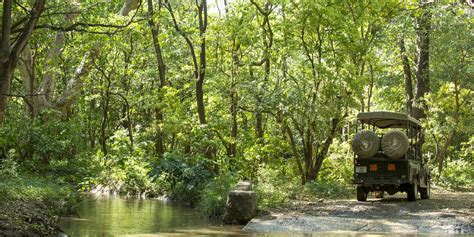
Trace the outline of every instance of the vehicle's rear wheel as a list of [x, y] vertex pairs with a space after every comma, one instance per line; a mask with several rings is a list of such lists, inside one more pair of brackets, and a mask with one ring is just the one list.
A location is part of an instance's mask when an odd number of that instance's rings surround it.
[[383, 198], [384, 196], [384, 191], [375, 191], [374, 193], [374, 197], [377, 198]]
[[417, 184], [415, 183], [411, 184], [410, 183], [407, 191], [407, 200], [410, 201], [415, 201], [417, 198], [418, 191], [417, 188]]
[[360, 201], [366, 201], [367, 199], [368, 193], [361, 187], [357, 187], [356, 192], [357, 190], [357, 200]]
[[430, 197], [430, 184], [428, 181], [428, 184], [426, 188], [420, 188], [420, 198], [423, 199], [429, 199]]

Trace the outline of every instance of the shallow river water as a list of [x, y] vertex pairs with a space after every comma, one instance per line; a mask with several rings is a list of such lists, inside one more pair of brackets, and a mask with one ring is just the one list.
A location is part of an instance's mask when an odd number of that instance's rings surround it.
[[170, 203], [165, 201], [153, 199], [128, 199], [112, 196], [104, 196], [100, 197], [88, 195], [82, 203], [80, 208], [78, 217], [70, 217], [62, 218], [60, 225], [61, 229], [69, 236], [134, 236], [161, 235], [165, 236], [174, 235], [195, 235], [230, 236], [245, 236], [248, 234], [241, 231], [242, 226], [223, 226], [216, 222], [204, 217], [197, 210], [187, 207]]
[[389, 234], [366, 233], [352, 232], [337, 232], [308, 234], [298, 233], [253, 233], [242, 231], [243, 226], [222, 225], [222, 224], [206, 218], [196, 210], [191, 208], [155, 199], [128, 199], [110, 196], [95, 197], [89, 194], [82, 203], [80, 209], [78, 217], [68, 217], [62, 218], [60, 225], [61, 228], [67, 236], [249, 236], [264, 237], [287, 236], [327, 236], [331, 237], [336, 236], [388, 236]]

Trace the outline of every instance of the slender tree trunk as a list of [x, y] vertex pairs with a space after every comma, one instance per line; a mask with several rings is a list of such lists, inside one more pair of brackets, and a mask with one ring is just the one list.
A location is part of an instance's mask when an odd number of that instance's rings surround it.
[[96, 126], [95, 126], [91, 124], [93, 119], [92, 115], [95, 113], [95, 107], [96, 99], [92, 99], [89, 103], [88, 122], [88, 132], [90, 144], [90, 146], [93, 150], [94, 149], [96, 145]]
[[265, 96], [266, 89], [265, 85], [266, 85], [269, 79], [271, 71], [271, 62], [270, 58], [271, 50], [273, 46], [273, 32], [271, 26], [269, 17], [273, 10], [268, 2], [262, 7], [253, 0], [249, 0], [256, 8], [259, 13], [263, 18], [263, 21], [260, 27], [262, 30], [262, 41], [264, 46], [264, 50], [262, 60], [258, 62], [253, 62], [251, 66], [261, 66], [263, 63], [264, 71], [264, 86], [261, 90], [257, 91], [256, 99], [256, 103], [255, 116], [256, 121], [255, 125], [256, 135], [259, 143], [264, 143], [264, 123], [263, 121], [264, 117], [262, 109], [263, 103], [263, 99]]
[[459, 126], [459, 113], [461, 105], [459, 96], [461, 92], [459, 91], [461, 90], [459, 85], [457, 81], [456, 82], [455, 80], [454, 85], [455, 105], [453, 115], [453, 120], [454, 122], [453, 127], [446, 139], [446, 141], [437, 154], [438, 166], [438, 175], [441, 175], [446, 159], [448, 153], [448, 149], [451, 144], [457, 133], [457, 130]]
[[[150, 27], [153, 40], [153, 44], [155, 52], [155, 56], [158, 64], [159, 80], [158, 87], [161, 92], [166, 83], [166, 66], [163, 57], [160, 43], [158, 37], [158, 25], [154, 21], [153, 17], [154, 17], [153, 0], [147, 0], [149, 18], [148, 16], [148, 22]], [[163, 138], [163, 132], [161, 126], [163, 122], [163, 114], [161, 108], [155, 108], [156, 129], [155, 152], [158, 157], [162, 157], [165, 152], [165, 148]], [[161, 1], [159, 1], [159, 7], [161, 7]]]
[[368, 94], [367, 111], [370, 112], [371, 108], [371, 102], [373, 90], [374, 82], [374, 75], [373, 68], [372, 64], [369, 64], [370, 77], [370, 81]]
[[300, 159], [300, 155], [297, 150], [297, 147], [296, 142], [294, 138], [293, 133], [290, 127], [285, 123], [283, 126], [286, 133], [290, 142], [293, 155], [295, 158], [298, 169], [298, 171], [301, 177], [301, 182], [303, 186], [306, 182], [307, 182], [303, 166]]
[[334, 138], [339, 130], [338, 128], [341, 120], [340, 118], [333, 118], [331, 121], [331, 129], [324, 143], [322, 148], [317, 155], [316, 162], [314, 170], [315, 173], [314, 178], [316, 179], [319, 175], [324, 160], [327, 156], [329, 151], [329, 149], [333, 142]]
[[174, 27], [176, 30], [184, 39], [189, 48], [191, 56], [193, 62], [194, 70], [193, 76], [196, 81], [196, 87], [195, 91], [198, 114], [199, 120], [202, 125], [207, 123], [206, 118], [204, 99], [203, 84], [204, 84], [206, 67], [207, 66], [206, 59], [206, 34], [208, 23], [207, 0], [196, 0], [196, 7], [198, 11], [197, 13], [199, 25], [200, 47], [199, 62], [193, 43], [187, 34], [182, 30], [177, 21], [173, 11], [172, 6], [170, 2], [166, 2], [166, 7], [171, 16]]
[[409, 60], [406, 51], [404, 39], [402, 37], [399, 39], [399, 43], [400, 57], [402, 62], [404, 74], [405, 81], [406, 97], [406, 108], [408, 113], [413, 116], [412, 112], [413, 98], [414, 100], [413, 91], [413, 86], [411, 68]]
[[235, 87], [233, 84], [232, 88], [231, 97], [231, 115], [232, 119], [231, 132], [231, 136], [232, 140], [229, 145], [229, 154], [227, 155], [234, 157], [236, 156], [237, 144], [236, 142], [238, 133], [237, 113], [238, 111], [237, 94], [235, 91]]
[[416, 20], [416, 52], [415, 75], [416, 82], [415, 87], [414, 104], [413, 102], [412, 108], [413, 112], [412, 115], [417, 119], [425, 118], [426, 116], [427, 105], [424, 101], [424, 95], [430, 91], [429, 78], [429, 51], [430, 43], [431, 19], [431, 15], [429, 5], [423, 5], [423, 13]]
[[103, 100], [102, 104], [103, 106], [101, 128], [101, 145], [102, 151], [105, 157], [108, 153], [107, 148], [107, 135], [106, 133], [108, 121], [108, 117], [110, 100], [110, 90], [111, 82], [110, 78], [106, 78], [107, 80], [105, 95], [102, 96]]
[[207, 123], [206, 119], [206, 115], [205, 111], [203, 85], [205, 77], [206, 69], [207, 65], [206, 58], [206, 33], [208, 22], [207, 24], [208, 19], [207, 8], [207, 0], [201, 0], [201, 4], [198, 5], [198, 15], [200, 34], [201, 42], [200, 53], [199, 58], [200, 56], [198, 71], [198, 75], [196, 83], [196, 96], [199, 120], [202, 125]]

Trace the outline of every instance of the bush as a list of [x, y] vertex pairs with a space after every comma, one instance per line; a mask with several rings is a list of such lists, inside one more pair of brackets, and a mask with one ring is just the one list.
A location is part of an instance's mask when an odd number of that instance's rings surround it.
[[48, 178], [24, 174], [16, 177], [0, 175], [0, 193], [3, 193], [0, 197], [0, 205], [17, 200], [25, 202], [38, 202], [43, 203], [51, 210], [54, 215], [64, 215], [76, 213], [80, 198], [79, 194], [70, 186], [63, 184], [58, 184], [53, 180]]
[[310, 182], [306, 184], [304, 188], [306, 193], [307, 193], [314, 197], [321, 198], [329, 199], [340, 198], [349, 198], [354, 196], [354, 187], [350, 185], [344, 183], [333, 181], [313, 181], [315, 182]]
[[474, 164], [471, 162], [460, 160], [451, 163], [446, 167], [444, 169], [440, 178], [434, 180], [441, 186], [456, 190], [466, 191], [470, 191], [474, 190]]
[[199, 202], [197, 207], [207, 216], [215, 218], [220, 218], [224, 213], [225, 208], [227, 200], [228, 193], [233, 190], [238, 180], [238, 176], [230, 173], [223, 173], [218, 176], [213, 178], [210, 182], [205, 185], [201, 193]]
[[286, 202], [291, 199], [295, 199], [302, 189], [299, 177], [292, 175], [293, 173], [283, 172], [284, 169], [274, 169], [266, 167], [260, 167], [258, 175], [258, 180], [255, 184], [255, 190], [257, 194], [257, 200], [258, 208], [264, 210], [266, 209], [280, 206]]
[[177, 153], [170, 153], [165, 155], [165, 157], [157, 162], [151, 172], [152, 177], [155, 182], [157, 192], [163, 194], [169, 195], [171, 199], [187, 203], [193, 206], [198, 203], [201, 191], [207, 182], [208, 182], [214, 177], [213, 165], [209, 159], [199, 156], [183, 156]]

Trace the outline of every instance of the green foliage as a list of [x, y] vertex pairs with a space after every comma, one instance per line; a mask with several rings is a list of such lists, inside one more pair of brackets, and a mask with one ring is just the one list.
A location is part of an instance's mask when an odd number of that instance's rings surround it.
[[206, 216], [217, 218], [221, 217], [224, 213], [228, 193], [233, 190], [238, 180], [238, 176], [231, 173], [225, 172], [220, 174], [209, 181], [204, 187], [201, 192], [198, 207]]
[[290, 173], [277, 169], [273, 169], [266, 167], [259, 167], [258, 176], [258, 181], [254, 185], [254, 189], [257, 194], [257, 200], [258, 208], [264, 210], [269, 208], [276, 207], [280, 206], [290, 199], [295, 199], [302, 188], [299, 177], [290, 172]]
[[205, 187], [206, 183], [214, 176], [213, 165], [208, 159], [200, 156], [184, 156], [178, 153], [167, 153], [164, 158], [155, 163], [151, 172], [151, 175], [156, 184], [158, 193], [169, 195], [172, 199], [188, 203], [193, 207], [198, 202], [201, 190]]
[[0, 192], [2, 195], [0, 198], [0, 203], [5, 203], [18, 200], [25, 202], [34, 201], [40, 202], [48, 206], [55, 215], [75, 213], [79, 200], [79, 194], [73, 191], [72, 187], [63, 183], [58, 183], [55, 179], [17, 172], [12, 170], [14, 165], [10, 162], [6, 162], [0, 169]]
[[23, 117], [17, 117], [18, 122], [3, 123], [0, 129], [0, 134], [2, 138], [0, 141], [0, 145], [3, 149], [3, 154], [10, 158], [20, 162], [26, 167], [33, 170], [39, 170], [46, 167], [51, 160], [68, 160], [74, 157], [84, 144], [80, 142], [85, 136], [76, 134], [83, 134], [78, 120], [72, 121], [49, 121], [54, 115], [52, 111], [47, 111], [36, 119], [26, 119]]
[[89, 166], [96, 172], [90, 172], [89, 174], [81, 185], [83, 190], [91, 190], [99, 187], [115, 193], [130, 195], [141, 195], [145, 194], [149, 196], [155, 196], [157, 194], [149, 174], [151, 170], [150, 161], [147, 150], [148, 146], [148, 142], [142, 142], [140, 137], [137, 138], [137, 143], [133, 150], [131, 149], [127, 134], [124, 130], [117, 130], [110, 140], [110, 146], [108, 150], [108, 154], [104, 155], [100, 149], [94, 154], [90, 154], [89, 160], [92, 159], [92, 164], [96, 164]]
[[441, 177], [437, 180], [439, 185], [452, 189], [457, 190], [466, 191], [470, 191], [474, 190], [474, 165], [471, 158], [471, 161], [467, 161], [459, 160], [451, 162], [451, 164], [444, 169]]
[[15, 167], [14, 161], [6, 160], [0, 168], [0, 206], [0, 229], [28, 235], [35, 234], [49, 235], [50, 234], [56, 234], [60, 231], [57, 226], [60, 215], [76, 214], [80, 198], [78, 193], [74, 191], [72, 187], [63, 183], [58, 183], [56, 179], [23, 173], [18, 173]]
[[[154, 21], [159, 24], [157, 35], [158, 42], [152, 41], [147, 2], [129, 16], [118, 16], [122, 1], [93, 2], [80, 0], [63, 4], [48, 2], [46, 16], [39, 19], [39, 25], [55, 26], [34, 31], [28, 44], [34, 58], [30, 78], [19, 70], [14, 74], [5, 121], [0, 121], [0, 160], [6, 168], [1, 171], [5, 176], [13, 176], [24, 171], [37, 175], [50, 176], [62, 184], [71, 184], [78, 190], [89, 190], [100, 187], [124, 194], [167, 195], [174, 199], [199, 205], [208, 215], [221, 215], [226, 193], [239, 178], [253, 180], [261, 208], [274, 207], [299, 196], [334, 198], [351, 196], [352, 158], [348, 141], [354, 131], [352, 121], [359, 110], [391, 110], [405, 113], [406, 89], [400, 57], [399, 39], [404, 39], [408, 58], [412, 68], [416, 59], [416, 39], [413, 16], [419, 16], [422, 10], [414, 4], [401, 4], [397, 1], [346, 2], [342, 1], [254, 1], [267, 13], [267, 17], [250, 1], [230, 1], [223, 12], [210, 11], [206, 35], [200, 35], [194, 7], [186, 4], [173, 5], [174, 13], [182, 32], [178, 32], [166, 8], [154, 2]], [[430, 38], [430, 93], [423, 99], [428, 105], [424, 154], [428, 158], [434, 174], [441, 163], [445, 168], [437, 182], [450, 187], [469, 188], [472, 183], [473, 132], [472, 93], [472, 25], [467, 4], [433, 4]], [[32, 79], [37, 86], [42, 84], [48, 67], [54, 76], [53, 97], [61, 94], [68, 88], [72, 78], [80, 81], [73, 106], [62, 112], [48, 106], [35, 116], [28, 114], [28, 98], [40, 88], [29, 90], [24, 85]], [[200, 124], [196, 111], [196, 84], [191, 50], [182, 36], [183, 31], [188, 36], [199, 58], [201, 40], [206, 38], [206, 69], [203, 88], [207, 124]], [[86, 77], [76, 77], [75, 71], [87, 52], [98, 45], [102, 50]], [[65, 46], [54, 61], [48, 61], [48, 53], [58, 29], [72, 26], [78, 27], [65, 32]], [[24, 9], [15, 2], [13, 22], [23, 22]], [[68, 23], [60, 12], [71, 12], [73, 8], [82, 13]], [[299, 173], [298, 161], [302, 165], [303, 172], [319, 170], [318, 177]], [[263, 137], [257, 137], [257, 118], [262, 121]], [[166, 69], [161, 72], [156, 59], [162, 56]], [[330, 144], [328, 154], [322, 151], [327, 140]], [[307, 178], [312, 179], [304, 188], [300, 183]], [[333, 132], [332, 119], [340, 119]], [[165, 81], [159, 81], [159, 74], [164, 73]], [[158, 151], [160, 141], [164, 151]], [[445, 151], [444, 161], [439, 157]], [[47, 101], [54, 104], [57, 98]]]
[[335, 181], [316, 181], [305, 184], [305, 192], [308, 193], [311, 197], [315, 197], [325, 199], [336, 199], [349, 198], [354, 197], [355, 193], [354, 191], [355, 189], [353, 185], [349, 185], [346, 183]]

